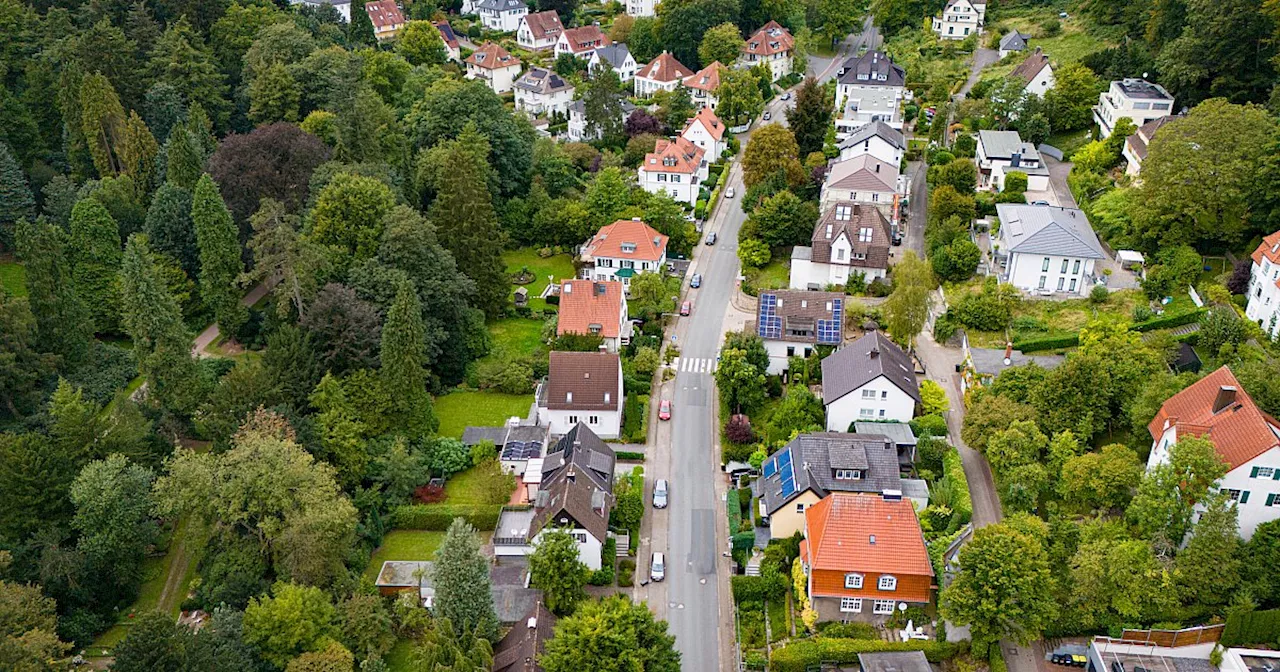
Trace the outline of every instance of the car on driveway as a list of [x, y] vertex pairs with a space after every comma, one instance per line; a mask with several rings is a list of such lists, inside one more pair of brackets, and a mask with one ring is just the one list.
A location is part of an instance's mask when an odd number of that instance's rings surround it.
[[790, 92], [786, 92], [781, 96], [781, 100], [790, 100], [792, 95]]
[[667, 507], [668, 499], [668, 483], [666, 479], [658, 479], [655, 485], [653, 493], [653, 507], [656, 509], [663, 509]]
[[671, 419], [671, 404], [670, 400], [664, 399], [660, 402], [659, 419], [664, 421]]
[[1048, 201], [1042, 200], [1031, 201], [1030, 205], [1039, 206], [1049, 206], [1050, 204]]
[[650, 568], [650, 580], [656, 582], [660, 582], [664, 580], [665, 576], [665, 561], [664, 554], [660, 552], [655, 552], [652, 556]]
[[694, 274], [691, 279], [690, 284], [690, 288], [699, 288], [701, 284], [702, 280], [702, 274]]
[[692, 305], [692, 301], [684, 301], [681, 306], [680, 311], [680, 316], [689, 316], [691, 313]]

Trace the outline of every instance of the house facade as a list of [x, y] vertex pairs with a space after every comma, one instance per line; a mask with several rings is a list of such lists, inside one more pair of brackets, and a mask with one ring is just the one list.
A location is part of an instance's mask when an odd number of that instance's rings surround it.
[[995, 258], [1000, 267], [999, 279], [1027, 292], [1041, 294], [1063, 293], [1086, 296], [1095, 284], [1094, 263], [1106, 255], [1084, 212], [1075, 208], [1013, 204], [997, 204], [997, 212], [1001, 225], [996, 241]]
[[460, 43], [457, 35], [448, 21], [439, 21], [433, 23], [439, 32], [445, 45], [447, 60], [460, 63], [461, 59]]
[[1136, 132], [1128, 137], [1122, 150], [1122, 155], [1127, 160], [1126, 174], [1136, 176], [1140, 174], [1141, 166], [1147, 156], [1149, 146], [1157, 131], [1170, 122], [1181, 117], [1178, 116], [1164, 116], [1148, 122], [1139, 127]]
[[525, 49], [536, 50], [545, 50], [554, 48], [564, 28], [560, 18], [555, 10], [531, 13], [521, 17], [516, 32], [517, 44]]
[[657, 91], [672, 91], [688, 77], [692, 75], [693, 71], [679, 62], [669, 52], [665, 51], [652, 61], [639, 69], [634, 77], [634, 91], [636, 96], [643, 98], [652, 97]]
[[757, 334], [762, 340], [769, 355], [768, 375], [779, 375], [788, 370], [790, 357], [809, 357], [815, 353], [818, 345], [836, 347], [843, 341], [844, 294], [835, 292], [788, 290], [774, 290], [759, 293], [756, 319], [747, 323], [745, 330]]
[[693, 103], [697, 107], [707, 107], [714, 110], [718, 104], [716, 92], [720, 84], [720, 74], [725, 67], [718, 61], [716, 61], [683, 80], [684, 87], [689, 89]]
[[725, 135], [725, 126], [716, 114], [709, 108], [701, 108], [698, 113], [687, 122], [685, 128], [680, 132], [680, 137], [705, 151], [700, 165], [706, 167], [709, 163], [717, 161], [727, 148], [728, 144]]
[[332, 6], [338, 13], [344, 23], [350, 23], [351, 19], [351, 0], [290, 0], [289, 5], [296, 5], [301, 4], [316, 8], [327, 6]]
[[[599, 139], [601, 134], [599, 129], [589, 129], [586, 117], [585, 103], [580, 99], [572, 102], [568, 108], [569, 117], [566, 132], [570, 141], [575, 142], [587, 142]], [[621, 101], [621, 123], [625, 123], [626, 119], [636, 110], [636, 106], [624, 97]]]
[[751, 68], [763, 63], [767, 64], [771, 71], [774, 82], [792, 73], [793, 68], [794, 38], [787, 30], [772, 19], [744, 42], [738, 62], [739, 67]]
[[1056, 80], [1048, 56], [1038, 47], [1030, 54], [1011, 72], [1010, 77], [1022, 82], [1026, 93], [1033, 94], [1042, 97], [1055, 86]]
[[925, 607], [930, 602], [935, 586], [933, 569], [912, 503], [898, 494], [859, 494], [834, 492], [805, 510], [805, 537], [800, 546], [800, 559], [807, 576], [806, 589], [821, 621], [844, 621], [883, 622], [903, 606]]
[[588, 25], [582, 27], [566, 29], [561, 33], [555, 44], [554, 52], [557, 57], [566, 54], [588, 60], [596, 49], [610, 44], [609, 40], [600, 29], [598, 25]]
[[883, 122], [896, 129], [902, 129], [901, 103], [907, 96], [905, 85], [905, 68], [894, 63], [884, 52], [873, 50], [855, 58], [848, 58], [838, 71], [835, 105], [837, 138], [843, 138], [872, 122]]
[[625, 5], [625, 12], [632, 17], [653, 17], [656, 13], [656, 7], [658, 0], [626, 0]]
[[365, 4], [364, 8], [374, 29], [375, 38], [379, 41], [383, 41], [395, 38], [406, 24], [405, 16], [394, 0], [371, 0]]
[[837, 350], [822, 360], [823, 386], [823, 400], [826, 411], [826, 426], [828, 431], [846, 432], [855, 421], [884, 421], [909, 422], [913, 417], [916, 406], [921, 400], [913, 362], [910, 357], [880, 331], [873, 331]]
[[581, 422], [595, 434], [604, 438], [617, 438], [620, 434], [623, 404], [623, 382], [619, 357], [616, 353], [602, 352], [551, 352], [548, 378], [538, 386], [537, 397], [539, 424], [548, 426], [552, 434], [564, 434]]
[[887, 164], [900, 166], [905, 153], [906, 142], [902, 132], [882, 121], [874, 121], [859, 127], [838, 144], [839, 160], [846, 160], [865, 155], [869, 155]]
[[1006, 174], [1015, 171], [1024, 173], [1027, 177], [1027, 189], [1031, 191], [1047, 191], [1050, 187], [1050, 177], [1048, 169], [1035, 146], [1022, 140], [1016, 131], [979, 130], [976, 154], [980, 187], [1003, 191]]
[[1011, 54], [1023, 52], [1028, 48], [1031, 35], [1022, 33], [1015, 29], [1003, 36], [999, 44], [999, 58], [1002, 60]]
[[849, 201], [835, 201], [825, 212], [815, 226], [811, 239], [811, 246], [797, 246], [793, 249], [789, 285], [793, 289], [821, 289], [826, 287], [847, 285], [851, 277], [861, 273], [866, 283], [887, 276], [889, 266], [891, 235], [889, 222], [877, 208]]
[[1237, 507], [1239, 536], [1248, 541], [1260, 524], [1280, 518], [1280, 425], [1258, 407], [1227, 366], [1223, 366], [1167, 400], [1148, 427], [1154, 442], [1148, 461], [1148, 470], [1169, 460], [1171, 449], [1184, 436], [1201, 436], [1212, 442], [1219, 456], [1227, 465], [1227, 474], [1215, 485], [1219, 491], [1227, 494]]
[[528, 70], [513, 83], [516, 109], [532, 116], [556, 114], [567, 115], [569, 107], [573, 101], [575, 88], [559, 75], [553, 71], [538, 67], [533, 67]]
[[821, 190], [820, 207], [824, 212], [838, 201], [868, 204], [879, 208], [889, 218], [893, 217], [895, 203], [901, 187], [899, 165], [887, 163], [870, 154], [864, 154], [850, 159], [835, 161], [830, 164]]
[[502, 32], [515, 32], [519, 27], [521, 19], [528, 14], [528, 6], [520, 0], [481, 0], [475, 6], [476, 12], [479, 16], [482, 24], [486, 29]]
[[466, 58], [466, 78], [471, 79], [480, 79], [486, 82], [495, 93], [502, 94], [513, 90], [514, 81], [520, 74], [522, 63], [497, 43], [487, 42]]
[[698, 198], [700, 182], [708, 176], [707, 165], [704, 160], [706, 151], [678, 135], [674, 140], [658, 140], [653, 152], [646, 155], [638, 171], [638, 184], [650, 193], [665, 193], [676, 201], [694, 205]]
[[1151, 121], [1173, 113], [1174, 97], [1162, 86], [1140, 79], [1125, 79], [1111, 82], [1108, 90], [1099, 94], [1099, 103], [1093, 107], [1094, 122], [1099, 126], [1101, 139], [1109, 137], [1117, 121], [1121, 118], [1130, 118], [1137, 128]]
[[658, 273], [665, 272], [668, 237], [658, 232], [638, 218], [628, 220], [619, 220], [602, 228], [584, 244], [580, 254], [581, 278], [601, 281], [618, 280], [627, 288], [635, 274], [649, 272]]
[[962, 40], [973, 34], [981, 34], [984, 23], [985, 11], [985, 2], [977, 2], [977, 0], [948, 0], [941, 16], [933, 18], [932, 30], [937, 34], [940, 39], [949, 40]]
[[1258, 324], [1273, 339], [1280, 330], [1280, 230], [1265, 237], [1252, 256], [1251, 272], [1247, 293], [1246, 317]]
[[[786, 538], [805, 528], [805, 512], [832, 492], [864, 493], [868, 496], [894, 495], [902, 496], [904, 484], [914, 479], [901, 479], [897, 445], [884, 435], [835, 432], [819, 432], [799, 435], [765, 460], [755, 487], [773, 538]], [[923, 508], [927, 503], [927, 493], [921, 501], [912, 500]]]
[[560, 290], [557, 329], [557, 336], [572, 334], [591, 334], [600, 336], [607, 351], [617, 353], [620, 347], [629, 344], [633, 326], [628, 316], [626, 294], [622, 283], [615, 281], [575, 280], [562, 281]]

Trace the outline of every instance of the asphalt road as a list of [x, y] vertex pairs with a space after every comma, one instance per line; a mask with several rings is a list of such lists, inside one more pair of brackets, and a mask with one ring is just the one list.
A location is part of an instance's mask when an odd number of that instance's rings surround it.
[[857, 56], [860, 49], [865, 45], [868, 49], [878, 47], [882, 41], [878, 29], [874, 26], [872, 17], [868, 15], [864, 20], [861, 31], [847, 36], [841, 43], [836, 54], [833, 58], [825, 58], [817, 56], [810, 56], [808, 74], [816, 77], [819, 83], [823, 83], [834, 77], [845, 60], [852, 56]]

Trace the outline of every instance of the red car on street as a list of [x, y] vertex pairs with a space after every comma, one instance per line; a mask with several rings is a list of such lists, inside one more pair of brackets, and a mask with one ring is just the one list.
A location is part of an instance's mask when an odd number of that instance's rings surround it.
[[692, 305], [692, 301], [684, 301], [681, 306], [680, 313], [681, 316], [689, 316], [691, 313]]
[[669, 400], [663, 399], [660, 404], [659, 419], [665, 421], [671, 419], [671, 404]]

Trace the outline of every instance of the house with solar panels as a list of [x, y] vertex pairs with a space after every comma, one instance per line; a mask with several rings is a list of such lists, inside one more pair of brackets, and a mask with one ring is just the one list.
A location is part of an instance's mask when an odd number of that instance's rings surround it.
[[837, 346], [843, 341], [843, 312], [845, 296], [841, 293], [786, 290], [760, 292], [756, 319], [747, 323], [746, 330], [760, 336], [770, 359], [768, 375], [779, 375], [788, 369], [790, 357], [808, 357], [814, 354], [818, 345]]
[[1001, 225], [994, 246], [995, 258], [999, 268], [999, 279], [1027, 292], [1046, 295], [1057, 293], [1087, 296], [1097, 280], [1094, 270], [1096, 261], [1105, 258], [1106, 254], [1084, 212], [1076, 208], [1014, 204], [997, 204], [997, 214]]
[[485, 426], [469, 426], [465, 428], [461, 442], [469, 449], [486, 440], [492, 442], [496, 449], [504, 471], [519, 476], [524, 475], [531, 461], [543, 457], [550, 437], [549, 427], [523, 424], [519, 417], [511, 417], [504, 426], [497, 427]]
[[827, 431], [849, 431], [856, 421], [910, 422], [921, 399], [913, 362], [910, 356], [879, 331], [872, 331], [822, 359], [823, 394]]
[[[834, 492], [861, 493], [869, 496], [900, 500], [904, 499], [904, 483], [910, 480], [900, 477], [897, 447], [891, 439], [882, 435], [833, 432], [800, 434], [762, 464], [762, 477], [754, 485], [773, 538], [785, 538], [804, 530], [806, 510]], [[905, 496], [920, 508], [927, 505], [927, 488], [912, 487], [913, 496]]]

